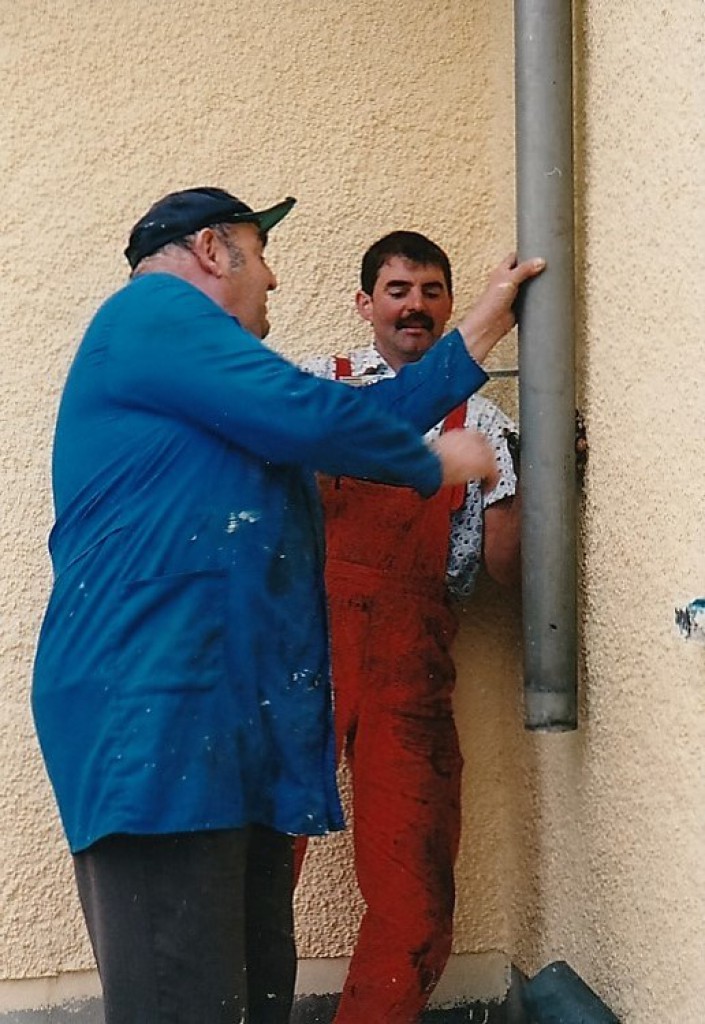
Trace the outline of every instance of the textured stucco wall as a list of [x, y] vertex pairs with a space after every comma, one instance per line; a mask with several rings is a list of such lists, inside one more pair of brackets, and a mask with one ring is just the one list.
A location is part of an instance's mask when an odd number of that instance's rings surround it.
[[702, 442], [705, 399], [702, 316], [705, 282], [701, 269], [705, 252], [705, 6], [698, 0], [670, 4], [589, 0], [577, 9], [578, 191], [581, 401], [587, 416], [591, 455], [583, 513], [583, 728], [577, 735], [536, 738], [529, 743], [534, 819], [522, 853], [533, 890], [523, 904], [515, 948], [526, 966], [533, 967], [566, 956], [628, 1024], [665, 1020], [693, 1024], [703, 1021], [705, 936], [705, 770], [705, 649], [682, 641], [675, 629], [673, 609], [705, 590], [705, 449]]
[[[255, 203], [269, 203], [291, 192], [301, 200], [295, 213], [271, 236], [270, 253], [281, 287], [272, 300], [273, 344], [291, 353], [346, 347], [367, 337], [352, 311], [358, 261], [364, 247], [386, 230], [405, 225], [430, 233], [449, 249], [455, 264], [459, 307], [466, 305], [486, 267], [511, 247], [513, 241], [511, 4], [507, 2], [350, 1], [198, 0], [15, 2], [0, 0], [0, 94], [4, 111], [0, 164], [4, 189], [0, 284], [3, 410], [0, 451], [4, 505], [0, 531], [0, 776], [4, 781], [0, 797], [0, 979], [19, 979], [88, 967], [92, 963], [73, 893], [70, 866], [37, 750], [27, 705], [33, 644], [50, 580], [44, 541], [51, 521], [48, 478], [51, 428], [60, 388], [78, 337], [99, 300], [125, 278], [121, 252], [128, 227], [153, 199], [169, 189], [206, 182], [223, 184]], [[507, 947], [503, 861], [511, 811], [505, 728], [514, 716], [518, 681], [516, 610], [488, 585], [468, 616], [462, 646], [458, 708], [467, 760], [468, 812], [462, 858], [457, 949], [468, 951]], [[334, 955], [348, 951], [357, 910], [345, 838], [316, 844], [299, 895], [301, 953]]]

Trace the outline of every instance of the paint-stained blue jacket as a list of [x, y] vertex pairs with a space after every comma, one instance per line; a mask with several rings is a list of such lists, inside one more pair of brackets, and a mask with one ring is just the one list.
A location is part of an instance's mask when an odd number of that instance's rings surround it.
[[421, 362], [381, 384], [359, 390], [304, 374], [257, 340], [199, 290], [171, 275], [152, 274], [130, 283], [101, 306], [82, 341], [65, 386], [57, 423], [53, 463], [56, 521], [50, 539], [55, 581], [37, 648], [32, 711], [70, 845], [77, 852], [110, 832], [153, 833], [234, 827], [255, 821], [289, 833], [318, 834], [342, 825], [335, 782], [325, 604], [322, 577], [323, 542], [314, 470], [407, 484], [428, 495], [440, 485], [440, 463], [424, 446], [419, 434], [486, 380], [484, 372], [467, 356], [461, 337], [454, 332]]

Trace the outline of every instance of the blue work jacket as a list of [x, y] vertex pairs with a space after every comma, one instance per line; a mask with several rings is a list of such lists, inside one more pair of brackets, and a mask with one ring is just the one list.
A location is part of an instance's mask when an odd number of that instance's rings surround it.
[[59, 410], [53, 456], [55, 524], [50, 537], [54, 582], [37, 649], [32, 700], [38, 735], [70, 846], [76, 852], [111, 833], [152, 834], [261, 824], [292, 834], [317, 834], [343, 826], [335, 778], [320, 507], [313, 471], [360, 476], [413, 487], [427, 496], [440, 485], [440, 465], [420, 435], [487, 379], [454, 331], [423, 360], [386, 382], [359, 390], [301, 372], [253, 336], [201, 291], [171, 274], [149, 274], [132, 282], [106, 301], [90, 324], [71, 367]]

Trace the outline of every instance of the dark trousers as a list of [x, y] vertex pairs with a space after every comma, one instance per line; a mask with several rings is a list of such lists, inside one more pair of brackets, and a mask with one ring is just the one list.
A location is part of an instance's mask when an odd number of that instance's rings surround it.
[[292, 905], [292, 838], [263, 827], [251, 825], [243, 829], [158, 836], [110, 836], [73, 857], [78, 888], [102, 983], [106, 1024], [285, 1024], [289, 1020], [296, 970]]

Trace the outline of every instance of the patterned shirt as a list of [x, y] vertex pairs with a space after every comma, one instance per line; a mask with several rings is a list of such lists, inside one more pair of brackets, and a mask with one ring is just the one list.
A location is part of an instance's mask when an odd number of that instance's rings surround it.
[[[492, 492], [483, 493], [480, 481], [469, 481], [464, 503], [452, 516], [447, 568], [447, 585], [452, 596], [458, 599], [468, 598], [473, 592], [481, 564], [483, 533], [483, 511], [497, 501], [515, 494], [517, 481], [503, 431], [516, 429], [514, 422], [489, 400], [475, 394], [468, 400], [465, 428], [480, 431], [489, 441], [495, 452], [500, 478]], [[349, 355], [352, 377], [369, 376], [371, 383], [381, 378], [393, 375], [394, 371], [373, 346], [352, 350]], [[336, 375], [335, 356], [320, 356], [304, 361], [302, 368], [320, 377], [334, 379]], [[440, 423], [425, 436], [431, 440], [441, 433]]]

